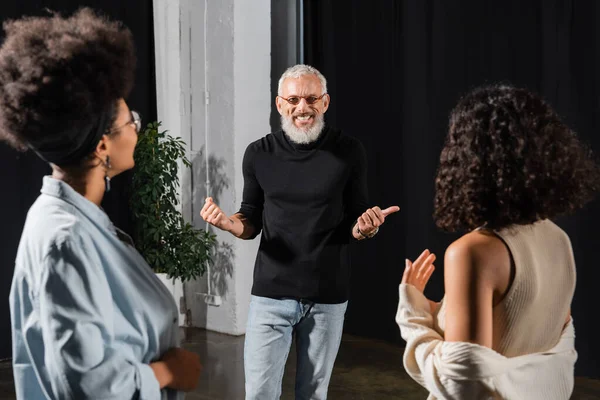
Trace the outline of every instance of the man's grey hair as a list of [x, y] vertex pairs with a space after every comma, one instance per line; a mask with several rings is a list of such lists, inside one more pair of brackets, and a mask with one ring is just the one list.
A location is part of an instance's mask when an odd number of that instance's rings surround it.
[[282, 97], [282, 88], [284, 80], [288, 78], [299, 78], [306, 75], [316, 75], [320, 81], [322, 88], [322, 94], [327, 93], [327, 83], [325, 77], [315, 68], [311, 66], [302, 64], [298, 64], [288, 68], [282, 75], [279, 81], [278, 86], [278, 95]]

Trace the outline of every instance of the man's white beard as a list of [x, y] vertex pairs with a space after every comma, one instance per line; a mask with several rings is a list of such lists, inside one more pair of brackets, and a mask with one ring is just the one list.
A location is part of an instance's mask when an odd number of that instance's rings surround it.
[[324, 114], [314, 114], [314, 122], [312, 126], [306, 130], [296, 127], [293, 122], [293, 117], [287, 117], [281, 116], [281, 125], [284, 132], [285, 132], [289, 139], [298, 144], [308, 144], [317, 140], [322, 132], [324, 125]]

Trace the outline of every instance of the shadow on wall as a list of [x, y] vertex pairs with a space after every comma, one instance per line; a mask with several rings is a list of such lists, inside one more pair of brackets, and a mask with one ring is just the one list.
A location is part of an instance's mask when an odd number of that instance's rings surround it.
[[[206, 224], [199, 214], [205, 202], [207, 195], [207, 169], [208, 167], [208, 178], [210, 185], [210, 195], [217, 204], [221, 204], [221, 199], [224, 191], [229, 188], [230, 182], [225, 172], [226, 160], [209, 155], [207, 167], [204, 147], [191, 155], [192, 169], [186, 169], [183, 179], [183, 210], [191, 211], [190, 219], [195, 228], [206, 229]], [[211, 265], [205, 276], [186, 285], [186, 298], [194, 302], [197, 309], [190, 310], [190, 303], [188, 303], [188, 316], [186, 325], [206, 327], [207, 300], [216, 296], [221, 297], [224, 301], [229, 291], [228, 284], [228, 279], [232, 277], [234, 265], [234, 256], [232, 243], [217, 239], [213, 252]], [[209, 227], [214, 234], [215, 228]]]

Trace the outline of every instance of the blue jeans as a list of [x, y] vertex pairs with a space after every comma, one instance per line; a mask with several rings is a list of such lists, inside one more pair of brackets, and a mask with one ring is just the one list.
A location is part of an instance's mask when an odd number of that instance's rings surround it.
[[244, 356], [246, 400], [275, 400], [281, 397], [281, 387], [285, 364], [290, 350], [293, 334], [295, 334], [297, 357], [295, 395], [296, 400], [325, 400], [334, 363], [340, 345], [347, 302], [339, 304], [323, 304], [287, 299], [281, 300], [252, 296], [250, 306], [245, 341]]

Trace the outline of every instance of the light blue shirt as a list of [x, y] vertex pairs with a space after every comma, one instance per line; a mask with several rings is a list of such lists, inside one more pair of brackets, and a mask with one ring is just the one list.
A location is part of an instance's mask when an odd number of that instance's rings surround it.
[[184, 394], [169, 389], [161, 391], [149, 363], [157, 360], [165, 351], [180, 344], [177, 307], [170, 293], [131, 244], [128, 236], [115, 228], [105, 213], [97, 206], [73, 190], [68, 184], [48, 176], [44, 178], [41, 194], [29, 210], [18, 250], [10, 297], [13, 349], [13, 367], [17, 398], [22, 399], [170, 399], [182, 399]]

